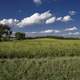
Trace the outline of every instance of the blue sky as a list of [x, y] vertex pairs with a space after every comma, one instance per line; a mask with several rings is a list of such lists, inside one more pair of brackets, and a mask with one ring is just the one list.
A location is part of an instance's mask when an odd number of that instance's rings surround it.
[[62, 34], [67, 35], [65, 34], [72, 35], [80, 35], [80, 0], [0, 0], [0, 23], [9, 25], [12, 29], [14, 32], [19, 31], [28, 33], [37, 34], [37, 33], [40, 34], [40, 33], [43, 34]]

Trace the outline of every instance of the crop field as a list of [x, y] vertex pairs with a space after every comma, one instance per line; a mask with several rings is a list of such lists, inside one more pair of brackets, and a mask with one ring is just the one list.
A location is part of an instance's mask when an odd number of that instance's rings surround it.
[[17, 40], [5, 42], [0, 42], [0, 80], [80, 80], [80, 40], [76, 40], [56, 39], [44, 38], [40, 38], [42, 39], [33, 39], [21, 40], [19, 41]]
[[46, 38], [42, 39], [38, 39], [26, 40], [18, 41], [4, 42], [0, 42], [0, 57], [3, 58], [16, 58], [14, 57], [19, 58], [25, 57], [28, 58], [40, 58], [45, 57], [43, 58], [50, 57], [55, 57], [70, 56], [80, 56], [80, 40], [67, 40], [53, 39], [49, 39]]

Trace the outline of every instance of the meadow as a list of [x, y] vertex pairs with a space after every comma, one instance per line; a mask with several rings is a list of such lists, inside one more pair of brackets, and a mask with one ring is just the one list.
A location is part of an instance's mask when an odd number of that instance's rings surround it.
[[80, 40], [69, 40], [55, 39], [41, 38], [43, 39], [38, 39], [24, 40], [18, 41], [18, 40], [7, 42], [0, 42], [0, 58], [16, 58], [14, 57], [19, 58], [25, 57], [28, 58], [40, 58], [44, 57], [42, 58], [51, 57], [55, 57], [70, 56], [80, 56]]
[[76, 40], [56, 39], [46, 38], [43, 38], [39, 39], [33, 39], [21, 40], [17, 40], [6, 42], [0, 42], [0, 80], [80, 80], [80, 40]]
[[0, 80], [80, 80], [80, 58], [78, 57], [66, 57], [64, 58], [56, 58], [54, 59], [48, 58], [34, 59], [36, 58], [32, 59], [25, 59], [27, 58], [21, 59], [0, 59]]

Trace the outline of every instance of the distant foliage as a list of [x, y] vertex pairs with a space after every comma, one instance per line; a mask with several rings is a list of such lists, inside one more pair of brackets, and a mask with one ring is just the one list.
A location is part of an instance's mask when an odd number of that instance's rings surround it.
[[17, 32], [16, 31], [15, 36], [17, 40], [21, 40], [25, 39], [25, 33]]

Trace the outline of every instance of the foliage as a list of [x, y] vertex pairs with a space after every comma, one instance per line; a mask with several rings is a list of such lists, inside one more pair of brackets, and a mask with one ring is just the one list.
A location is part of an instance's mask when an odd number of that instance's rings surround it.
[[16, 39], [19, 40], [25, 39], [25, 33], [17, 32], [15, 34]]
[[9, 26], [7, 25], [0, 24], [0, 40], [9, 40], [10, 38], [10, 34], [11, 36], [12, 32]]

